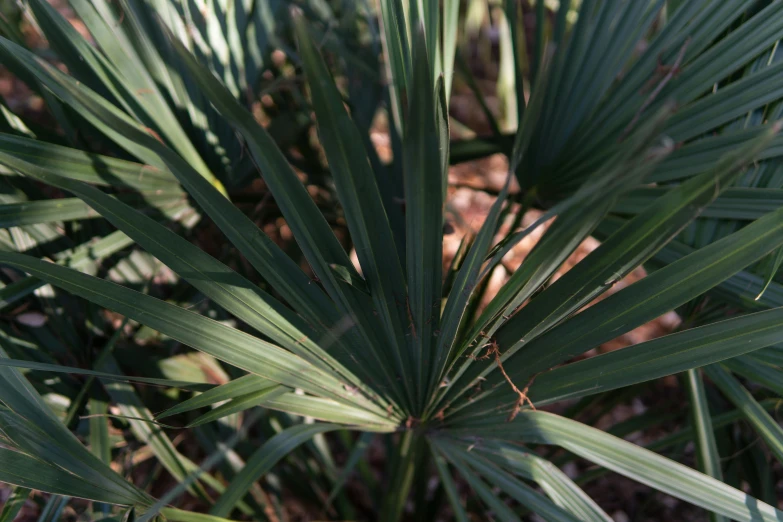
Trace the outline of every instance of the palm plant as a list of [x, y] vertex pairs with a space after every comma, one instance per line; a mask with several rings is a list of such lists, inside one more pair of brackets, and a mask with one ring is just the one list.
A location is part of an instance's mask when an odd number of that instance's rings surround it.
[[[356, 16], [331, 17], [324, 2], [302, 2], [293, 17], [298, 48], [290, 50], [305, 73], [310, 94], [294, 89], [298, 117], [311, 104], [337, 205], [319, 206], [292, 167], [314, 168], [282, 133], [258, 123], [255, 86], [268, 63], [258, 38], [268, 3], [206, 1], [207, 15], [185, 2], [71, 1], [98, 46], [81, 37], [44, 0], [30, 0], [29, 9], [68, 73], [48, 64], [5, 27], [0, 49], [2, 63], [43, 96], [63, 135], [26, 124], [7, 110], [0, 148], [6, 190], [0, 264], [8, 268], [4, 305], [30, 298], [35, 309], [0, 331], [0, 481], [16, 485], [20, 499], [31, 489], [51, 492], [46, 516], [62, 512], [70, 496], [93, 500], [93, 513], [138, 519], [219, 520], [234, 515], [275, 520], [281, 482], [329, 505], [328, 516], [357, 517], [357, 508], [341, 488], [355, 468], [378, 495], [371, 516], [390, 521], [402, 518], [412, 489], [420, 514], [429, 509], [425, 489], [433, 469], [455, 519], [466, 521], [478, 502], [496, 519], [517, 520], [533, 511], [548, 520], [610, 520], [609, 516], [556, 465], [563, 458], [544, 449], [550, 445], [712, 512], [715, 519], [778, 520], [783, 513], [723, 479], [713, 428], [745, 417], [779, 460], [783, 456], [781, 427], [732, 372], [779, 392], [781, 308], [724, 317], [699, 304], [712, 289], [740, 304], [746, 270], [773, 253], [760, 281], [774, 291], [783, 237], [783, 211], [773, 204], [738, 216], [726, 198], [753, 198], [730, 187], [756, 178], [774, 184], [778, 140], [775, 50], [783, 29], [781, 2], [693, 0], [660, 15], [665, 1], [584, 0], [571, 30], [561, 5], [550, 38], [555, 52], [545, 53], [547, 12], [540, 0], [533, 61], [514, 54], [519, 128], [514, 135], [449, 145], [448, 107], [460, 3], [380, 1], [381, 31], [367, 30], [383, 47], [390, 90], [339, 89], [318, 47], [340, 54], [345, 50], [330, 35], [331, 19], [356, 27]], [[687, 371], [695, 422], [672, 440], [696, 440], [703, 472], [570, 418], [596, 397], [610, 402], [615, 390]], [[509, 157], [509, 179], [475, 237], [466, 238], [456, 261], [444, 271], [442, 263], [443, 208], [448, 164], [478, 152], [503, 149]], [[298, 245], [304, 266], [271, 240], [228, 196], [258, 170]], [[110, 414], [146, 447], [177, 484], [157, 492], [154, 468], [147, 484], [130, 482], [108, 466], [122, 444], [111, 434]], [[680, 306], [700, 326], [574, 363], [582, 353]], [[515, 244], [552, 218], [556, 219], [521, 266], [485, 308], [479, 309], [488, 277]], [[394, 162], [379, 161], [366, 135], [378, 104], [388, 98]], [[194, 244], [190, 230], [199, 218], [211, 221], [241, 255], [222, 260]], [[361, 456], [376, 435], [388, 443], [387, 480], [382, 494]], [[201, 464], [177, 448], [164, 429], [171, 419], [185, 419], [199, 439]], [[536, 223], [495, 240], [502, 221], [535, 203], [546, 210]], [[702, 367], [737, 409], [713, 418], [698, 369]], [[594, 232], [605, 241], [555, 282], [552, 276], [581, 242]], [[650, 261], [660, 267], [644, 279], [585, 308], [633, 269]], [[355, 267], [326, 214], [344, 219], [359, 261]], [[511, 50], [522, 47], [515, 2], [506, 2]], [[173, 507], [186, 491], [209, 506], [210, 515]], [[340, 70], [346, 76], [379, 72], [352, 54]], [[336, 470], [326, 432], [330, 442], [350, 449], [344, 470]], [[514, 174], [523, 190], [522, 206], [512, 205], [507, 193]], [[542, 411], [547, 405], [577, 400], [569, 415]], [[112, 328], [114, 333], [96, 354], [86, 346]], [[74, 196], [43, 201], [42, 185]], [[203, 42], [220, 36], [227, 45], [209, 55]], [[162, 281], [176, 291], [150, 295]], [[104, 309], [126, 318], [112, 324]], [[288, 29], [275, 34], [285, 49]], [[163, 394], [132, 383], [166, 388]], [[269, 489], [258, 484], [272, 472]], [[472, 492], [465, 504], [461, 484]], [[167, 406], [154, 416], [151, 404]]]

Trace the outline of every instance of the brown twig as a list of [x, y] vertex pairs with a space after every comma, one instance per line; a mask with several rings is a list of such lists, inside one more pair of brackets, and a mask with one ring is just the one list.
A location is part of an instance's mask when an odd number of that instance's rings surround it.
[[506, 381], [508, 382], [512, 389], [518, 396], [517, 400], [514, 407], [507, 420], [509, 422], [513, 420], [518, 414], [525, 403], [529, 404], [532, 409], [536, 410], [534, 405], [527, 395], [529, 389], [537, 375], [532, 376], [524, 388], [521, 390], [516, 386], [504, 368], [501, 359], [501, 353], [498, 344], [493, 340], [490, 346], [491, 353], [494, 354], [497, 365]]
[[468, 358], [477, 361], [481, 361], [489, 359], [492, 354], [494, 353], [493, 348], [493, 343], [490, 343], [484, 346], [487, 348], [483, 355], [475, 355], [471, 354], [467, 355]]

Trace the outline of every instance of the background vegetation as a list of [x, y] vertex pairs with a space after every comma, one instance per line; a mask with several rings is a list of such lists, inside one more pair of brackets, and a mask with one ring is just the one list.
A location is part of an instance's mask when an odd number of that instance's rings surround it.
[[[781, 389], [783, 197], [779, 40], [783, 34], [783, 2], [752, 0], [522, 2], [267, 0], [69, 0], [68, 5], [32, 0], [2, 5], [0, 55], [11, 88], [0, 108], [0, 307], [0, 481], [10, 485], [0, 519], [81, 520], [576, 520], [645, 519], [778, 520], [783, 431], [775, 415]], [[478, 227], [455, 214], [448, 169], [494, 154], [505, 172]], [[594, 350], [674, 310], [681, 320], [673, 333], [595, 356]], [[574, 254], [592, 236], [602, 243], [575, 263]], [[511, 266], [515, 248], [535, 238], [535, 248]], [[455, 254], [444, 257], [444, 235], [461, 237]], [[606, 413], [631, 408], [625, 421], [606, 426]], [[627, 285], [641, 265], [648, 276]]]

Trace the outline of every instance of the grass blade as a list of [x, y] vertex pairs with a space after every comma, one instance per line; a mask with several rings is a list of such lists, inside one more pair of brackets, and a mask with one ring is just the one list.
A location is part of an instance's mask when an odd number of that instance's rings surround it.
[[[92, 500], [115, 505], [131, 505], [135, 502], [127, 497], [120, 497], [108, 493], [99, 486], [62, 469], [25, 454], [0, 446], [0, 481], [9, 484], [22, 488], [31, 489]], [[148, 498], [147, 505], [151, 504], [152, 500]]]
[[[357, 398], [346, 391], [340, 381], [324, 373], [297, 356], [254, 337], [192, 312], [118, 285], [16, 253], [0, 252], [0, 263], [26, 271], [32, 275], [135, 320], [200, 350], [245, 370], [295, 388], [299, 388], [352, 404]], [[385, 414], [379, 414], [379, 418], [385, 418]]]
[[331, 505], [335, 498], [342, 490], [345, 483], [363, 458], [374, 438], [375, 434], [370, 432], [366, 432], [359, 435], [339, 475], [333, 483], [332, 488], [326, 501], [326, 505]]
[[437, 468], [441, 483], [446, 492], [457, 522], [469, 522], [469, 516], [460, 500], [458, 491], [445, 458], [435, 447], [432, 448], [433, 458]]
[[406, 130], [403, 141], [403, 157], [405, 184], [406, 252], [407, 260], [409, 335], [414, 370], [408, 378], [413, 378], [412, 389], [417, 390], [417, 413], [423, 408], [434, 346], [433, 332], [439, 331], [441, 299], [443, 218], [443, 181], [446, 174], [440, 156], [441, 147], [440, 134], [435, 117], [438, 102], [430, 73], [430, 60], [423, 34], [420, 30], [416, 32], [414, 47], [414, 69], [411, 81], [411, 97]]
[[454, 455], [447, 453], [447, 457], [450, 457], [450, 461], [459, 472], [463, 479], [469, 484], [471, 488], [482, 500], [493, 514], [496, 519], [505, 522], [514, 522], [519, 520], [519, 517], [498, 497], [490, 486], [480, 478], [480, 474], [472, 470]]
[[340, 425], [330, 424], [300, 424], [287, 429], [277, 434], [261, 446], [247, 461], [244, 468], [234, 477], [224, 493], [210, 511], [211, 515], [224, 517], [229, 515], [236, 503], [240, 501], [251, 486], [255, 482], [273, 467], [280, 460], [285, 457], [296, 448], [318, 434], [339, 429]]
[[612, 520], [589, 496], [562, 471], [550, 461], [524, 450], [516, 445], [489, 441], [478, 446], [474, 449], [500, 465], [529, 480], [536, 482], [552, 500], [556, 505], [568, 511], [579, 520], [595, 522], [607, 522]]
[[512, 174], [509, 174], [502, 190], [497, 199], [493, 204], [483, 224], [472, 243], [460, 267], [449, 293], [449, 297], [442, 313], [441, 326], [441, 332], [438, 336], [433, 367], [433, 379], [429, 382], [428, 396], [432, 396], [432, 392], [442, 379], [447, 368], [445, 364], [452, 359], [452, 353], [457, 342], [457, 334], [473, 292], [481, 278], [481, 269], [495, 233], [503, 206], [506, 200]]
[[22, 137], [0, 133], [0, 151], [37, 166], [61, 169], [61, 174], [70, 178], [94, 184], [139, 190], [163, 190], [174, 191], [179, 189], [178, 181], [169, 171], [142, 164], [92, 153]]
[[575, 522], [581, 520], [550, 501], [532, 488], [523, 483], [511, 474], [503, 470], [498, 466], [473, 452], [463, 451], [459, 448], [450, 454], [467, 464], [478, 474], [482, 476], [497, 487], [504, 491], [512, 498], [528, 509], [547, 520], [561, 520], [565, 522]]
[[273, 385], [264, 389], [253, 392], [234, 398], [202, 415], [188, 424], [188, 428], [199, 426], [248, 409], [257, 406], [266, 404], [271, 400], [291, 391], [292, 389], [277, 385]]
[[[575, 317], [525, 345], [509, 363], [506, 368], [513, 377], [524, 381], [524, 374], [529, 375], [551, 367], [650, 320], [703, 293], [759, 259], [783, 243], [783, 209], [755, 221], [743, 229], [665, 267], [589, 308]], [[498, 332], [498, 342], [503, 346], [519, 342], [521, 338]], [[523, 352], [530, 357], [522, 357]]]
[[[713, 426], [701, 373], [698, 369], [694, 369], [686, 371], [686, 377], [691, 407], [692, 424], [694, 428], [699, 467], [702, 472], [718, 480], [723, 481], [720, 456], [718, 452]], [[711, 522], [729, 522], [725, 517], [712, 513]]]
[[[38, 452], [37, 456], [50, 454], [51, 462], [65, 462], [64, 468], [71, 470], [67, 479], [58, 478], [60, 468], [29, 466], [31, 458], [14, 451], [4, 449], [2, 457], [8, 464], [0, 467], [11, 472], [12, 468], [18, 471], [13, 473], [14, 481], [0, 477], [0, 481], [50, 492], [102, 501], [112, 504], [133, 505], [147, 505], [152, 502], [149, 496], [126, 481], [88, 451], [60, 421], [46, 404], [29, 381], [15, 368], [0, 366], [0, 401], [14, 412], [12, 416], [9, 410], [2, 410], [15, 425], [29, 430], [32, 426], [36, 438], [24, 437], [19, 440], [12, 438], [13, 442], [39, 443], [47, 450]], [[74, 491], [48, 489], [59, 483], [58, 488], [75, 486]], [[54, 480], [45, 487], [40, 487], [39, 479]], [[0, 358], [7, 359], [5, 351], [0, 348]], [[77, 481], [73, 474], [82, 471]], [[94, 493], [84, 494], [94, 488]], [[31, 469], [36, 471], [30, 476]]]
[[746, 419], [766, 442], [767, 446], [779, 462], [783, 462], [783, 429], [775, 419], [765, 410], [759, 404], [748, 390], [741, 385], [739, 381], [720, 365], [712, 365], [705, 368], [705, 373], [721, 391], [743, 414]]
[[579, 397], [635, 384], [727, 359], [769, 346], [777, 342], [783, 330], [783, 307], [772, 310], [751, 314], [672, 334], [595, 357], [563, 366], [540, 375], [531, 389], [531, 399], [542, 404], [570, 397]]
[[225, 265], [166, 227], [108, 196], [97, 189], [56, 175], [27, 163], [0, 154], [0, 162], [17, 169], [34, 178], [75, 194], [101, 215], [106, 218], [210, 298], [240, 319], [292, 352], [299, 355], [326, 372], [335, 369], [353, 382], [360, 382], [313, 341], [318, 336], [299, 317], [274, 298]]
[[[222, 84], [207, 70], [200, 65], [180, 43], [171, 41], [201, 89], [217, 109], [244, 137], [249, 150], [263, 177], [293, 232], [294, 236], [320, 282], [338, 305], [341, 312], [358, 327], [366, 348], [352, 353], [367, 357], [365, 370], [374, 372], [376, 382], [385, 382], [391, 392], [400, 392], [400, 384], [389, 374], [385, 354], [378, 347], [385, 345], [378, 336], [380, 323], [372, 312], [367, 296], [350, 285], [346, 285], [334, 270], [335, 266], [345, 269], [352, 278], [361, 279], [322, 214], [310, 197], [308, 192], [266, 130], [256, 122], [252, 115], [239, 104]], [[351, 354], [346, 354], [346, 358], [351, 358]]]
[[382, 22], [380, 26], [382, 32], [385, 55], [389, 58], [385, 61], [388, 76], [391, 80], [390, 93], [395, 126], [398, 132], [402, 135], [404, 131], [404, 123], [409, 100], [408, 87], [411, 75], [411, 53], [408, 38], [407, 24], [404, 13], [402, 0], [380, 0]]
[[249, 374], [215, 387], [197, 395], [187, 400], [180, 402], [175, 406], [157, 415], [157, 420], [197, 409], [211, 406], [217, 403], [225, 401], [255, 392], [268, 388], [274, 384], [274, 382], [256, 375]]
[[203, 383], [156, 378], [150, 378], [134, 376], [128, 376], [97, 371], [73, 367], [61, 366], [61, 365], [18, 360], [1, 358], [0, 361], [0, 366], [15, 368], [21, 368], [39, 371], [85, 375], [116, 381], [127, 382], [135, 382], [167, 387], [179, 388], [194, 391], [201, 391], [214, 389], [212, 385]]
[[20, 487], [13, 487], [10, 495], [6, 501], [0, 514], [0, 522], [13, 522], [31, 493], [31, 489]]
[[301, 57], [311, 88], [311, 94], [321, 141], [324, 147], [340, 201], [344, 209], [348, 226], [364, 276], [368, 283], [375, 310], [380, 317], [388, 350], [393, 354], [397, 373], [403, 375], [411, 369], [410, 356], [405, 353], [406, 309], [405, 281], [391, 228], [375, 178], [366, 174], [372, 169], [358, 129], [346, 112], [341, 96], [322, 58], [313, 44], [306, 21], [300, 17], [296, 22]]
[[584, 458], [651, 487], [693, 504], [741, 522], [762, 521], [776, 521], [783, 517], [783, 512], [717, 480], [652, 452], [583, 424], [550, 413], [525, 411], [520, 413], [513, 422], [506, 422], [506, 416], [499, 417], [496, 422], [487, 423], [486, 419], [475, 425], [465, 423], [453, 426], [455, 431], [468, 437], [481, 436], [534, 443], [557, 445]]

